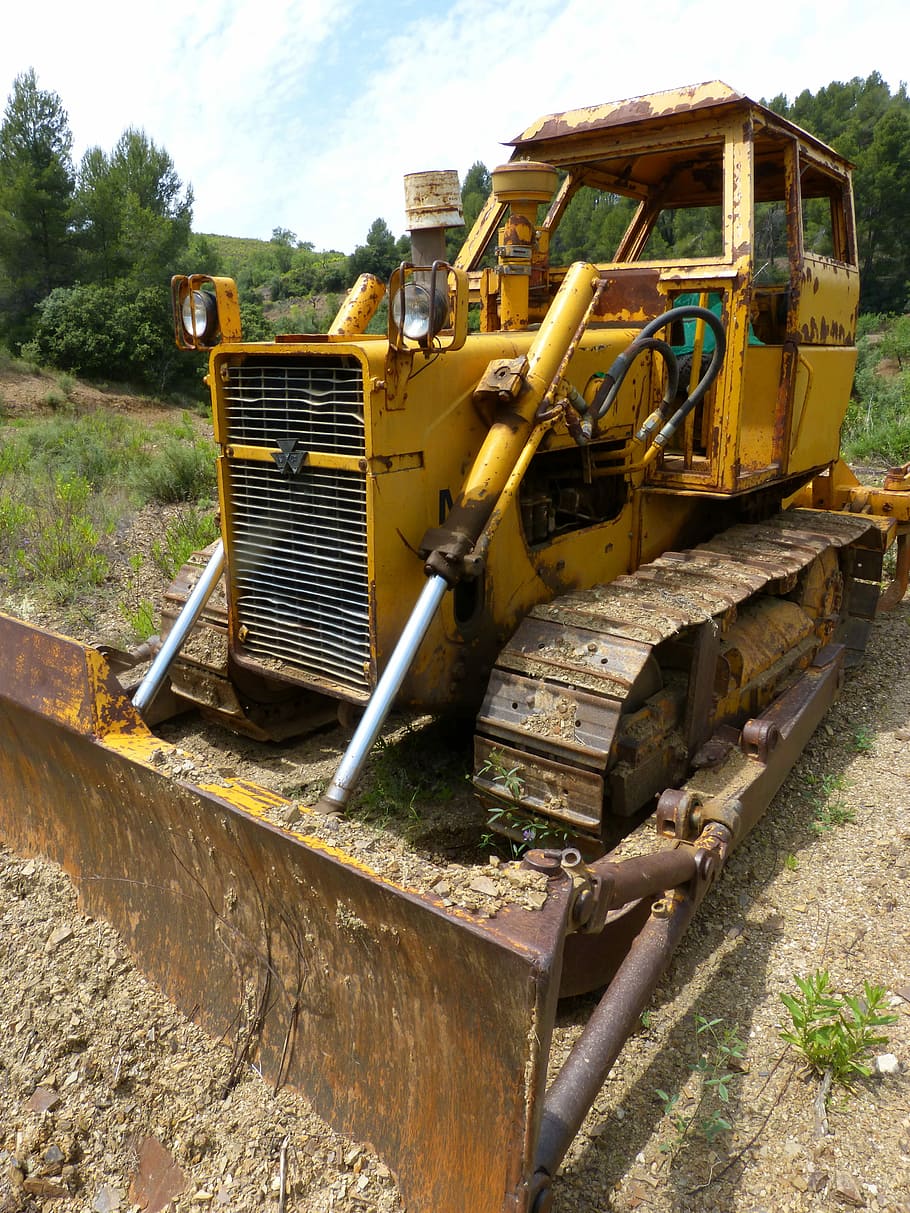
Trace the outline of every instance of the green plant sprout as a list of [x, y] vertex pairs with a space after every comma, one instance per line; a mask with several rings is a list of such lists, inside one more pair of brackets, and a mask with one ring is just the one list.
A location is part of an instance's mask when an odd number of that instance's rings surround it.
[[825, 970], [819, 970], [806, 979], [793, 975], [800, 994], [781, 993], [781, 998], [791, 1017], [793, 1030], [780, 1032], [782, 1039], [795, 1048], [812, 1071], [849, 1091], [858, 1077], [871, 1074], [866, 1059], [874, 1049], [887, 1045], [888, 1041], [879, 1029], [895, 1022], [897, 1016], [882, 1010], [886, 993], [883, 988], [864, 983], [862, 998], [836, 994], [832, 988], [829, 973]]
[[732, 1083], [745, 1057], [745, 1044], [739, 1037], [735, 1028], [726, 1024], [722, 1017], [708, 1018], [697, 1014], [694, 1018], [696, 1042], [703, 1051], [691, 1072], [701, 1077], [701, 1089], [697, 1102], [690, 1112], [680, 1109], [681, 1096], [657, 1088], [656, 1093], [673, 1128], [673, 1138], [661, 1147], [664, 1153], [675, 1154], [694, 1132], [710, 1145], [722, 1134], [731, 1130], [732, 1124], [725, 1113], [730, 1100]]

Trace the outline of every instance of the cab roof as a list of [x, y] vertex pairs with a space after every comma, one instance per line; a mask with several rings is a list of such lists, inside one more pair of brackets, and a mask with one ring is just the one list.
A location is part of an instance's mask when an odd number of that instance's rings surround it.
[[540, 118], [507, 144], [515, 148], [515, 158], [534, 158], [559, 166], [590, 159], [593, 146], [601, 142], [597, 136], [606, 133], [622, 143], [622, 132], [634, 137], [645, 134], [648, 127], [683, 128], [702, 118], [716, 117], [720, 121], [750, 118], [758, 125], [793, 137], [831, 163], [836, 162], [846, 170], [850, 164], [817, 138], [721, 81], [715, 80], [703, 83], [549, 115]]

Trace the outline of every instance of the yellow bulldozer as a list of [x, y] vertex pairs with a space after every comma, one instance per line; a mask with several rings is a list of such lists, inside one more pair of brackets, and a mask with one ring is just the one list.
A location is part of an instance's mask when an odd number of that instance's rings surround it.
[[[129, 695], [95, 649], [0, 616], [0, 834], [18, 851], [52, 856], [73, 875], [87, 909], [114, 922], [143, 967], [183, 1009], [196, 1008], [214, 1032], [246, 1032], [245, 1048], [274, 1082], [295, 1084], [334, 1127], [373, 1146], [396, 1173], [407, 1207], [425, 1213], [546, 1213], [560, 1163], [693, 915], [734, 848], [761, 817], [859, 656], [879, 603], [885, 552], [897, 550], [886, 606], [903, 596], [910, 566], [909, 468], [892, 469], [881, 489], [861, 487], [838, 455], [853, 376], [860, 281], [849, 163], [809, 134], [717, 81], [541, 118], [519, 135], [456, 259], [446, 260], [446, 232], [461, 223], [457, 177], [445, 171], [410, 175], [404, 191], [413, 251], [386, 283], [366, 274], [351, 288], [327, 334], [284, 334], [269, 342], [244, 342], [236, 285], [229, 279], [190, 274], [172, 281], [177, 344], [208, 353], [219, 484], [221, 540], [186, 566], [167, 595], [161, 652]], [[542, 908], [507, 907], [489, 919], [383, 877], [306, 830], [276, 825], [276, 795], [239, 779], [198, 785], [169, 772], [168, 747], [151, 729], [167, 711], [190, 707], [255, 738], [278, 740], [342, 717], [354, 731], [314, 814], [342, 815], [392, 707], [475, 714], [474, 788], [547, 888]], [[631, 218], [610, 262], [556, 264], [561, 222], [588, 198], [607, 206], [625, 198]], [[548, 1086], [549, 1043], [560, 996], [604, 990], [576, 1047]], [[632, 831], [648, 841], [629, 858], [621, 845]], [[368, 330], [385, 298], [386, 331]]]

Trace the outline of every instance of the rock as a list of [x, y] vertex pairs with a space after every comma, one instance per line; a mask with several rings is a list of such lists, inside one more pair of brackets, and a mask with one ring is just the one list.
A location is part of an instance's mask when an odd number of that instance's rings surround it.
[[486, 876], [480, 875], [471, 880], [468, 887], [473, 891], [483, 896], [494, 897], [498, 895], [499, 891], [497, 886], [493, 880]]
[[883, 1054], [875, 1057], [874, 1062], [874, 1072], [883, 1076], [894, 1076], [900, 1074], [901, 1070], [901, 1066], [897, 1057], [892, 1054]]
[[865, 1200], [854, 1177], [847, 1171], [837, 1171], [835, 1177], [835, 1194], [839, 1200], [855, 1207], [865, 1207]]
[[38, 1086], [26, 1105], [27, 1110], [40, 1113], [52, 1110], [60, 1104], [61, 1096], [50, 1087]]
[[99, 1190], [94, 1199], [91, 1207], [94, 1213], [117, 1213], [121, 1209], [123, 1197], [122, 1191], [105, 1184]]
[[186, 1177], [169, 1152], [154, 1137], [146, 1137], [139, 1148], [138, 1167], [131, 1180], [129, 1194], [132, 1202], [145, 1208], [147, 1213], [157, 1213], [168, 1206], [173, 1199], [186, 1189]]
[[822, 1170], [811, 1171], [808, 1177], [808, 1190], [813, 1193], [818, 1193], [823, 1191], [826, 1187], [829, 1181], [829, 1172]]
[[50, 954], [57, 949], [60, 945], [73, 937], [73, 930], [69, 925], [64, 925], [55, 929], [49, 937], [45, 945], [45, 951]]
[[68, 1190], [62, 1180], [40, 1177], [30, 1177], [23, 1180], [22, 1189], [30, 1195], [37, 1196], [47, 1199], [61, 1198], [69, 1195]]

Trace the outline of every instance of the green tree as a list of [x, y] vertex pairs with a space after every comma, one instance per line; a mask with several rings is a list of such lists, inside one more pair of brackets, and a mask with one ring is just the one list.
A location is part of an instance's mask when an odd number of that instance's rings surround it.
[[39, 89], [34, 69], [30, 69], [15, 79], [0, 129], [0, 322], [8, 339], [20, 340], [27, 335], [29, 319], [36, 302], [53, 288], [69, 280], [72, 264], [71, 213], [74, 179], [71, 157], [72, 139], [67, 114], [57, 93]]
[[854, 185], [862, 287], [861, 310], [901, 312], [910, 304], [910, 197], [905, 185], [910, 178], [910, 99], [903, 84], [894, 95], [878, 72], [864, 78], [856, 77], [845, 83], [836, 81], [813, 94], [805, 90], [791, 103], [783, 96], [775, 97], [768, 106], [824, 140], [855, 164]]
[[192, 189], [184, 188], [169, 154], [150, 140], [142, 130], [126, 129], [109, 157], [97, 146], [86, 153], [81, 163], [76, 203], [83, 254], [80, 276], [86, 281], [105, 282], [128, 279], [138, 285], [159, 285], [168, 279], [189, 241], [192, 216]]
[[143, 384], [159, 392], [168, 386], [181, 366], [171, 330], [169, 293], [164, 285], [138, 287], [125, 278], [111, 284], [86, 283], [54, 290], [38, 304], [34, 338], [31, 347], [43, 363], [92, 378], [111, 379]]
[[382, 279], [388, 279], [394, 269], [400, 264], [403, 254], [400, 246], [391, 232], [385, 220], [377, 217], [371, 225], [364, 245], [358, 245], [348, 259], [347, 272], [348, 281], [353, 282], [361, 273], [369, 272]]

